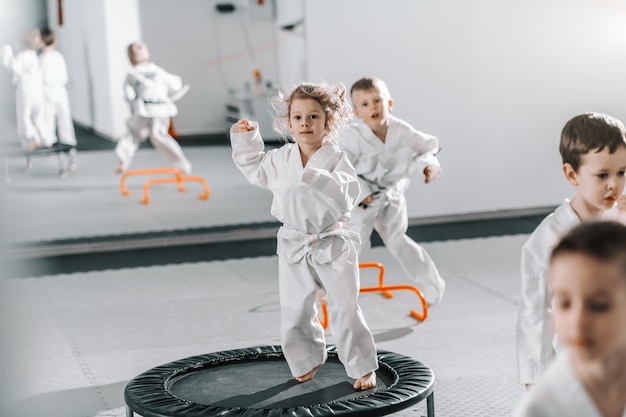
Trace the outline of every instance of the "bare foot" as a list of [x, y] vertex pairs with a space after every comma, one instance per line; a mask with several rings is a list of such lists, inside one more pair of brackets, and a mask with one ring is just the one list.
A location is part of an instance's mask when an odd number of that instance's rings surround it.
[[115, 173], [123, 173], [125, 172], [127, 168], [125, 164], [121, 164], [115, 169]]
[[371, 372], [361, 377], [356, 380], [353, 386], [356, 389], [365, 390], [373, 388], [376, 386], [376, 376], [374, 371]]
[[322, 364], [320, 364], [307, 373], [301, 376], [294, 378], [299, 382], [304, 382], [312, 379]]
[[301, 376], [294, 378], [299, 382], [304, 382], [312, 379], [321, 366], [325, 363], [328, 357], [327, 353], [325, 351], [324, 355], [324, 359], [321, 364], [315, 367], [307, 373]]

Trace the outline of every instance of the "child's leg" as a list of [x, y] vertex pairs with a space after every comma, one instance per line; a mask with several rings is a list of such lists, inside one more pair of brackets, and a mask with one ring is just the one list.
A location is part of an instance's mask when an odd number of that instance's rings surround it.
[[191, 164], [185, 156], [179, 144], [168, 134], [169, 124], [170, 123], [169, 118], [156, 118], [152, 120], [152, 126], [150, 138], [153, 145], [157, 150], [164, 154], [166, 158], [174, 164], [174, 166], [180, 168], [187, 174], [191, 174]]
[[69, 98], [66, 91], [60, 91], [58, 99], [56, 103], [56, 109], [57, 127], [59, 142], [67, 145], [76, 146], [77, 142], [70, 109]]
[[303, 377], [302, 381], [310, 379], [326, 359], [326, 348], [323, 328], [317, 318], [317, 310], [315, 306], [316, 294], [319, 286], [315, 280], [305, 257], [301, 262], [294, 264], [289, 264], [279, 256], [279, 285], [281, 309], [281, 343], [285, 357], [292, 373], [296, 378]]
[[41, 135], [44, 145], [50, 147], [57, 142], [56, 125], [56, 117], [55, 106], [52, 100], [46, 96], [43, 100], [43, 104], [41, 109], [42, 113]]
[[119, 138], [115, 148], [115, 152], [120, 162], [116, 170], [117, 173], [122, 173], [126, 171], [130, 165], [140, 143], [140, 139], [136, 138], [134, 134], [129, 133]]
[[33, 109], [26, 91], [19, 87], [16, 93], [16, 105], [17, 131], [23, 148], [29, 151], [32, 150], [41, 145], [41, 140], [35, 126], [32, 121], [32, 113]]
[[426, 250], [407, 236], [408, 222], [408, 217], [405, 197], [403, 196], [399, 200], [391, 201], [381, 212], [374, 226], [387, 248], [398, 261], [407, 275], [418, 284], [427, 302], [432, 306], [442, 300], [445, 287], [445, 282], [441, 277], [434, 262]]
[[342, 238], [333, 237], [337, 240], [335, 244], [344, 245], [345, 251], [340, 256], [329, 263], [316, 265], [316, 269], [323, 285], [328, 295], [328, 305], [329, 319], [333, 332], [333, 337], [338, 351], [338, 355], [346, 370], [349, 377], [357, 379], [354, 388], [363, 389], [372, 388], [375, 384], [375, 376], [373, 372], [378, 368], [376, 350], [373, 337], [367, 325], [358, 302], [359, 286], [359, 273], [356, 249], [351, 241], [344, 242]]

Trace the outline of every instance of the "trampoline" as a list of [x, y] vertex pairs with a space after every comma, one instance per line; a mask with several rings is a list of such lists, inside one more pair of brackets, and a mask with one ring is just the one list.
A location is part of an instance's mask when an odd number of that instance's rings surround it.
[[355, 390], [338, 357], [334, 346], [328, 347], [328, 360], [320, 369], [312, 380], [300, 384], [291, 376], [280, 346], [264, 346], [219, 352], [190, 357], [156, 367], [137, 376], [127, 384], [124, 394], [127, 417], [133, 417], [136, 413], [144, 417], [197, 417], [218, 416], [222, 417], [349, 416], [382, 416], [401, 410], [426, 399], [428, 417], [434, 417], [434, 375], [431, 369], [422, 363], [406, 356], [386, 351], [378, 351], [377, 387], [363, 391]]
[[[37, 157], [44, 157], [52, 155], [56, 155], [58, 160], [59, 174], [62, 177], [66, 177], [68, 171], [75, 171], [77, 167], [74, 161], [73, 157], [76, 152], [76, 147], [71, 145], [59, 143], [55, 143], [50, 147], [41, 147], [29, 151], [21, 149], [22, 150], [6, 151], [5, 156], [25, 156], [27, 169], [31, 169], [33, 164], [32, 162], [32, 158]], [[5, 157], [5, 163], [6, 179], [9, 181], [8, 165]], [[63, 158], [65, 154], [66, 163], [64, 163]]]

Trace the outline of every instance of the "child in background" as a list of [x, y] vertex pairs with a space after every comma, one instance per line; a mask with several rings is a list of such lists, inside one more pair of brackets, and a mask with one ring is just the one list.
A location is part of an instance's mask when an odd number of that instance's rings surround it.
[[46, 125], [48, 129], [47, 135], [51, 138], [47, 140], [55, 143], [57, 135], [59, 143], [75, 146], [77, 143], [70, 108], [69, 98], [66, 86], [68, 79], [68, 75], [66, 62], [63, 56], [56, 48], [57, 43], [54, 32], [50, 29], [46, 28], [41, 31], [43, 46], [42, 52], [39, 58], [43, 77]]
[[360, 236], [345, 226], [359, 195], [359, 186], [354, 169], [337, 145], [338, 130], [350, 122], [350, 107], [345, 97], [345, 87], [341, 84], [332, 87], [324, 83], [316, 84], [304, 84], [298, 86], [289, 94], [278, 93], [273, 99], [277, 115], [274, 121], [274, 129], [284, 136], [289, 135], [296, 141], [266, 152], [257, 123], [241, 120], [232, 126], [230, 131], [234, 162], [250, 182], [273, 192], [271, 212], [282, 224], [277, 236], [277, 252], [279, 259], [279, 283], [281, 310], [281, 340], [284, 353], [292, 374], [301, 382], [310, 380], [327, 358], [324, 331], [317, 317], [316, 294], [319, 289], [325, 289], [328, 297], [329, 320], [333, 329], [339, 357], [349, 377], [356, 379], [353, 388], [361, 390], [373, 388], [376, 384], [377, 356], [373, 338], [358, 303], [359, 285], [358, 259], [355, 245]]
[[3, 48], [3, 65], [13, 74], [13, 81], [16, 87], [16, 104], [17, 130], [19, 138], [24, 149], [30, 151], [42, 146], [51, 146], [53, 142], [45, 125], [43, 86], [43, 78], [37, 53], [42, 44], [39, 30], [32, 30], [26, 36], [26, 49], [19, 52], [14, 56], [11, 47], [6, 44]]
[[564, 175], [575, 190], [572, 200], [566, 199], [555, 211], [544, 219], [531, 235], [523, 247], [521, 257], [521, 281], [522, 293], [517, 322], [517, 360], [519, 381], [528, 388], [535, 383], [555, 354], [558, 347], [554, 342], [554, 328], [550, 319], [547, 274], [550, 252], [561, 236], [583, 221], [598, 219], [616, 205], [623, 205], [625, 198], [622, 194], [625, 182], [626, 162], [626, 130], [620, 121], [608, 115], [596, 113], [584, 113], [569, 120], [562, 130], [559, 149], [562, 157]]
[[340, 146], [356, 170], [361, 188], [358, 207], [353, 210], [349, 226], [360, 234], [361, 243], [360, 252], [370, 247], [370, 236], [375, 228], [387, 248], [400, 264], [407, 275], [418, 284], [428, 304], [433, 305], [441, 301], [446, 285], [427, 251], [407, 236], [408, 222], [407, 204], [404, 194], [409, 185], [409, 178], [416, 170], [424, 173], [426, 185], [443, 173], [435, 155], [439, 149], [439, 143], [437, 138], [415, 130], [408, 123], [391, 115], [393, 101], [385, 83], [377, 77], [366, 77], [355, 82], [350, 91], [355, 115], [359, 121], [346, 131]]
[[127, 50], [129, 60], [132, 66], [128, 73], [125, 83], [125, 96], [131, 107], [131, 116], [127, 123], [130, 134], [119, 139], [115, 151], [120, 163], [115, 172], [121, 173], [127, 170], [140, 144], [148, 138], [156, 150], [160, 152], [176, 167], [181, 169], [186, 174], [191, 174], [191, 164], [183, 153], [179, 144], [168, 133], [171, 118], [177, 114], [177, 106], [173, 103], [181, 98], [188, 90], [188, 86], [183, 84], [179, 76], [168, 73], [160, 67], [151, 62], [147, 46], [141, 42], [136, 42], [129, 45]]
[[626, 226], [616, 222], [585, 222], [571, 230], [553, 249], [549, 265], [549, 282], [552, 295], [552, 312], [559, 339], [564, 351], [554, 360], [523, 402], [517, 415], [521, 417], [626, 417]]

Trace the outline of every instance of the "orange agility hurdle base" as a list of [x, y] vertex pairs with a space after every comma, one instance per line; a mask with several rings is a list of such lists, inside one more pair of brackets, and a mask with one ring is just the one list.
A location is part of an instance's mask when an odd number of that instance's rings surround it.
[[[410, 311], [410, 315], [418, 320], [422, 321], [426, 320], [428, 313], [428, 306], [423, 295], [419, 289], [414, 286], [408, 285], [384, 285], [384, 267], [381, 263], [375, 262], [369, 263], [360, 263], [358, 268], [375, 268], [379, 270], [378, 279], [378, 286], [370, 287], [360, 287], [360, 293], [379, 292], [387, 298], [391, 299], [393, 296], [392, 291], [406, 290], [415, 293], [420, 301], [421, 307], [421, 313], [412, 309]], [[323, 302], [321, 303], [322, 317], [318, 319], [325, 330], [328, 325], [328, 312], [326, 304]]]
[[210, 193], [209, 187], [206, 181], [201, 176], [185, 176], [180, 168], [153, 168], [151, 169], [142, 169], [130, 170], [124, 173], [120, 180], [120, 191], [124, 196], [128, 196], [131, 194], [126, 187], [126, 181], [130, 176], [145, 175], [172, 174], [175, 176], [170, 177], [151, 179], [145, 181], [143, 186], [144, 196], [140, 203], [144, 204], [148, 204], [150, 200], [150, 186], [154, 184], [176, 183], [179, 191], [182, 192], [187, 192], [182, 182], [199, 182], [203, 187], [203, 191], [197, 198], [208, 201]]

